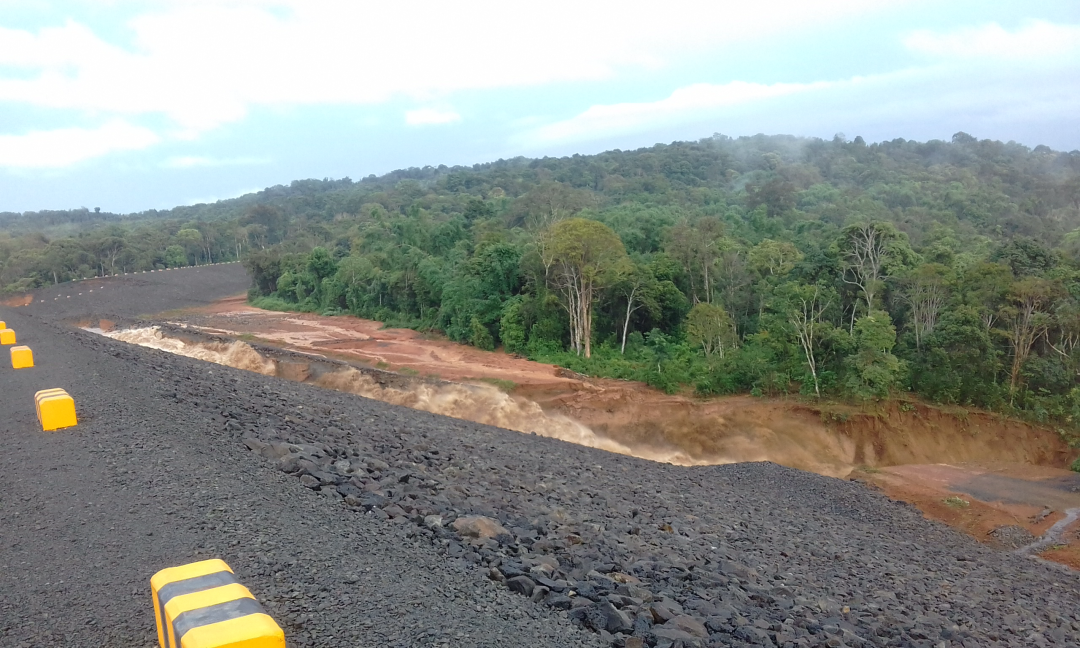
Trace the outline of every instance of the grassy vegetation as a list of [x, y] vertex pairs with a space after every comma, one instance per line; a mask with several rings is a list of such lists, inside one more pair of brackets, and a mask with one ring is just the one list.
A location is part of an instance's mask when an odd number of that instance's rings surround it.
[[254, 307], [266, 310], [289, 312], [314, 312], [318, 309], [306, 305], [288, 301], [275, 296], [257, 296], [249, 299], [249, 303]]

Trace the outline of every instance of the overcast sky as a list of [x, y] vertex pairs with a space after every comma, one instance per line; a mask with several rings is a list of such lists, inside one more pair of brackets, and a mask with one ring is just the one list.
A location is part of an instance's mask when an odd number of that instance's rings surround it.
[[814, 0], [611, 1], [369, 2], [361, 0], [97, 1], [0, 0], [0, 211], [97, 207], [118, 213], [212, 201], [303, 178], [358, 178], [410, 166], [469, 164], [510, 157], [591, 153], [722, 134], [783, 133], [831, 138], [837, 132], [870, 140], [947, 138], [960, 129], [978, 137], [1080, 150], [1080, 3], [1075, 0], [1013, 2], [977, 0]]

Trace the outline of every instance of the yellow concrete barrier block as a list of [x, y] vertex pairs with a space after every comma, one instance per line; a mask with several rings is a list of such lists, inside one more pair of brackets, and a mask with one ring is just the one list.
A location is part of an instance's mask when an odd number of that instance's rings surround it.
[[14, 369], [28, 368], [32, 368], [34, 365], [32, 350], [27, 346], [14, 346], [10, 348], [11, 363]]
[[6, 323], [7, 322], [1, 321], [0, 322], [0, 330], [6, 329], [7, 328]]
[[35, 399], [36, 415], [40, 424], [41, 420], [41, 408], [40, 404], [42, 400], [49, 396], [62, 395], [66, 395], [66, 391], [62, 389], [49, 389], [47, 390], [41, 390], [35, 394]]
[[0, 345], [12, 345], [16, 344], [16, 335], [13, 329], [6, 329], [0, 330]]
[[78, 423], [73, 399], [62, 389], [41, 390], [35, 394], [35, 401], [38, 419], [44, 431], [52, 431], [74, 426]]
[[284, 633], [244, 586], [238, 583], [228, 565], [221, 560], [215, 559], [162, 570], [150, 578], [159, 642], [162, 648], [285, 648]]
[[234, 577], [230, 567], [219, 558], [187, 564], [182, 566], [164, 569], [156, 573], [151, 579], [152, 596], [159, 641], [160, 646], [166, 648], [168, 635], [164, 629], [164, 604], [175, 597], [203, 589], [207, 589], [237, 582]]

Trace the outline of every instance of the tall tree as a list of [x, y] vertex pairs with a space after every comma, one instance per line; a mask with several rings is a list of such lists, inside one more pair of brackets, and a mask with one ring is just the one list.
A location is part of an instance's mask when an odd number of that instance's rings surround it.
[[991, 331], [997, 322], [1013, 281], [1013, 276], [1009, 267], [1001, 263], [980, 262], [970, 267], [963, 272], [960, 289], [964, 303], [977, 311], [987, 331]]
[[727, 246], [723, 236], [723, 225], [717, 218], [707, 217], [692, 223], [686, 220], [681, 221], [669, 230], [665, 247], [666, 252], [681, 264], [687, 277], [692, 304], [702, 301], [711, 303], [715, 288], [716, 274], [715, 268], [717, 261]]
[[850, 225], [843, 230], [840, 242], [840, 253], [843, 264], [842, 278], [844, 282], [856, 286], [861, 292], [866, 305], [866, 313], [874, 311], [876, 300], [883, 288], [883, 281], [898, 264], [910, 260], [914, 255], [907, 246], [906, 237], [902, 234], [890, 223], [871, 221]]
[[708, 356], [715, 354], [723, 360], [726, 352], [737, 347], [738, 338], [733, 321], [726, 311], [719, 305], [700, 302], [692, 307], [686, 318], [687, 339], [692, 345], [701, 347], [704, 354]]
[[820, 397], [819, 364], [819, 348], [822, 340], [832, 327], [823, 317], [836, 298], [834, 291], [796, 283], [787, 283], [780, 288], [776, 297], [791, 329], [795, 335], [805, 358], [805, 362], [813, 380], [815, 395]]
[[657, 282], [655, 277], [649, 267], [635, 263], [625, 263], [618, 271], [619, 275], [615, 288], [619, 294], [626, 302], [625, 316], [623, 322], [621, 340], [620, 353], [625, 354], [626, 342], [632, 315], [643, 307], [654, 313], [658, 312], [660, 308], [655, 293]]
[[1014, 398], [1020, 384], [1023, 366], [1030, 356], [1034, 343], [1045, 334], [1052, 323], [1050, 310], [1058, 288], [1050, 281], [1035, 277], [1026, 277], [1013, 284], [1008, 295], [1008, 303], [1002, 310], [1002, 320], [1006, 327], [1005, 331], [1012, 355], [1009, 387], [1010, 397]]
[[764, 277], [778, 278], [783, 277], [790, 273], [798, 262], [803, 259], [803, 254], [790, 242], [765, 239], [749, 250], [748, 257], [750, 267]]
[[593, 306], [601, 291], [616, 280], [615, 270], [626, 260], [626, 252], [620, 239], [611, 229], [599, 222], [580, 218], [573, 218], [556, 223], [551, 229], [551, 245], [553, 265], [552, 280], [570, 319], [571, 343], [576, 353], [591, 357], [591, 341]]
[[933, 333], [940, 314], [949, 296], [949, 270], [944, 265], [933, 263], [919, 266], [905, 278], [901, 297], [909, 304], [911, 322], [917, 349], [921, 349], [926, 337]]
[[862, 399], [885, 398], [898, 383], [904, 368], [903, 363], [891, 353], [896, 341], [895, 328], [886, 312], [880, 311], [874, 311], [857, 320], [854, 327], [853, 340], [856, 346], [855, 353], [844, 359], [850, 370], [846, 383], [850, 394]]

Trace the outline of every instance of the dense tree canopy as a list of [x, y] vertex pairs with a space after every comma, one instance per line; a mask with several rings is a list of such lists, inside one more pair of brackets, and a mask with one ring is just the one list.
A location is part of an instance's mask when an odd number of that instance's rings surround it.
[[877, 399], [910, 390], [934, 401], [998, 409], [1072, 427], [1080, 414], [1080, 155], [986, 140], [959, 133], [950, 141], [874, 143], [787, 137], [714, 138], [590, 156], [506, 160], [470, 167], [409, 169], [362, 180], [300, 181], [227, 202], [124, 216], [82, 211], [0, 216], [0, 279], [9, 291], [96, 274], [244, 258], [253, 276], [252, 298], [264, 306], [354, 314], [405, 326], [441, 330], [454, 340], [555, 362], [588, 373], [643, 380], [668, 391], [690, 386], [705, 394], [744, 391]]

